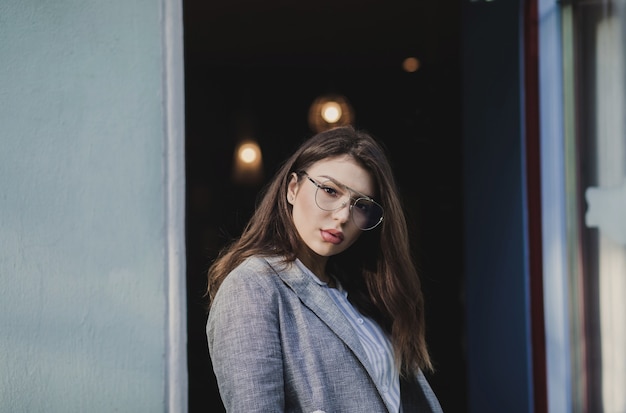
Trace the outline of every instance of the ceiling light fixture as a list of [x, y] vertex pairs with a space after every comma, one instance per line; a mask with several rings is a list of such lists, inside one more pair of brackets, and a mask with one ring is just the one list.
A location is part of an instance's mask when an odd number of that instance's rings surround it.
[[309, 125], [314, 132], [319, 132], [333, 128], [333, 127], [349, 125], [354, 121], [354, 112], [348, 100], [345, 96], [336, 94], [330, 94], [321, 96], [315, 99], [311, 105], [309, 111]]

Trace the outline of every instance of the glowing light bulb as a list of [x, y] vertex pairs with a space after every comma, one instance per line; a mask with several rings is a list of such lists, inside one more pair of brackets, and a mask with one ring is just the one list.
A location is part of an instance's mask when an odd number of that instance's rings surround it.
[[352, 123], [354, 118], [354, 112], [349, 102], [345, 96], [336, 94], [329, 94], [317, 97], [312, 103], [309, 109], [308, 119], [309, 125], [313, 131], [319, 132], [343, 125], [348, 125]]
[[258, 143], [251, 139], [249, 139], [242, 142], [234, 150], [233, 181], [238, 184], [252, 185], [262, 182], [263, 178], [263, 173], [262, 154], [261, 149]]
[[245, 163], [250, 164], [254, 162], [257, 158], [258, 156], [257, 151], [258, 149], [253, 145], [249, 144], [245, 144], [240, 147], [239, 152], [239, 158]]
[[342, 115], [341, 106], [337, 102], [331, 101], [324, 104], [321, 109], [321, 113], [322, 117], [326, 122], [330, 123], [334, 123], [338, 122]]
[[409, 57], [404, 60], [402, 65], [404, 70], [407, 72], [415, 72], [419, 69], [420, 65], [420, 61], [417, 58], [413, 57]]

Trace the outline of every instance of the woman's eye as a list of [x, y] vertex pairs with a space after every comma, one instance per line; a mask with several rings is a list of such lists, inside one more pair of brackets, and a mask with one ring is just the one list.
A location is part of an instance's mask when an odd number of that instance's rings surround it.
[[370, 210], [370, 206], [362, 202], [356, 202], [354, 206], [355, 208], [363, 212], [367, 212]]
[[325, 186], [321, 188], [323, 189], [323, 191], [328, 195], [333, 197], [338, 196], [338, 194], [337, 190], [331, 187]]

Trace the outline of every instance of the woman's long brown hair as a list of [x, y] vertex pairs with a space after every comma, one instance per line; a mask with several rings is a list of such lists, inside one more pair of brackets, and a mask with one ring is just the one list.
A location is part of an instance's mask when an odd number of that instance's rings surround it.
[[210, 304], [224, 279], [247, 258], [254, 255], [284, 257], [285, 261], [294, 261], [301, 242], [292, 220], [292, 207], [287, 201], [287, 187], [291, 173], [305, 170], [311, 165], [323, 159], [349, 155], [362, 165], [371, 174], [376, 186], [376, 200], [383, 206], [385, 213], [382, 223], [373, 230], [364, 232], [356, 243], [343, 253], [330, 258], [328, 263], [330, 272], [336, 276], [347, 291], [350, 301], [363, 313], [375, 319], [389, 335], [394, 346], [397, 362], [403, 375], [408, 376], [420, 369], [429, 371], [433, 370], [425, 338], [425, 325], [424, 304], [420, 280], [412, 258], [406, 220], [391, 166], [383, 146], [370, 135], [347, 125], [322, 132], [305, 141], [281, 166], [263, 192], [253, 215], [239, 238], [223, 248], [209, 269], [207, 293]]

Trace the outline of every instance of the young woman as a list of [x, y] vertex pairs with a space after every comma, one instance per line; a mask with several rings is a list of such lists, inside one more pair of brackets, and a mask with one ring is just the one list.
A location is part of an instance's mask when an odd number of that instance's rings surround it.
[[209, 351], [222, 400], [227, 412], [333, 412], [441, 412], [441, 407], [422, 371], [433, 371], [425, 340], [424, 306], [419, 277], [411, 257], [406, 221], [389, 161], [383, 149], [372, 136], [351, 127], [340, 127], [317, 134], [303, 143], [278, 171], [264, 193], [254, 214], [240, 237], [222, 251], [207, 273], [210, 305], [207, 327]]

